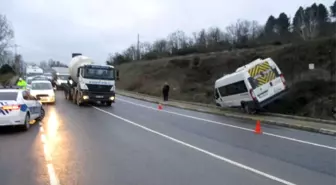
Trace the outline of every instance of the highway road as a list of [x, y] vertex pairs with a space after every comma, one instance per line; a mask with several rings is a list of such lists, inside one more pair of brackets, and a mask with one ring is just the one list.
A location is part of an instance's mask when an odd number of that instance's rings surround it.
[[18, 132], [10, 128], [1, 128], [0, 137], [0, 185], [7, 185], [111, 185], [243, 185], [279, 185], [283, 184], [292, 185], [296, 184], [309, 185], [336, 185], [336, 137], [262, 124], [263, 134], [259, 135], [253, 132], [255, 122], [229, 118], [170, 107], [163, 107], [162, 111], [154, 104], [117, 95], [117, 102], [112, 107], [94, 106], [79, 107], [65, 100], [62, 93], [58, 91], [56, 105], [46, 105], [47, 114], [42, 123], [33, 125], [28, 132]]

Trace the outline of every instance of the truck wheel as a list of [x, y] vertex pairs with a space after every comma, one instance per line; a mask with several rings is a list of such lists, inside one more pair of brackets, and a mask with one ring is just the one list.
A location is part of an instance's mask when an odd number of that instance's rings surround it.
[[109, 107], [112, 106], [112, 102], [106, 102], [105, 105]]

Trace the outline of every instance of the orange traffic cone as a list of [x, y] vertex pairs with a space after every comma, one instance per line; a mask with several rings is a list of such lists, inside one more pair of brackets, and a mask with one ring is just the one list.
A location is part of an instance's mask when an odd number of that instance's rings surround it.
[[161, 110], [164, 108], [162, 106], [159, 102], [158, 107], [158, 109]]
[[262, 134], [261, 126], [260, 121], [261, 120], [257, 120], [255, 130], [255, 134]]

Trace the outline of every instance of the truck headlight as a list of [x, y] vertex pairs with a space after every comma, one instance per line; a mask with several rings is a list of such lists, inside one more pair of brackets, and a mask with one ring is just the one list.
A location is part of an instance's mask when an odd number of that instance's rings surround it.
[[85, 95], [83, 97], [84, 101], [85, 100], [89, 99], [89, 96]]
[[109, 99], [113, 101], [115, 98], [114, 96], [111, 96]]

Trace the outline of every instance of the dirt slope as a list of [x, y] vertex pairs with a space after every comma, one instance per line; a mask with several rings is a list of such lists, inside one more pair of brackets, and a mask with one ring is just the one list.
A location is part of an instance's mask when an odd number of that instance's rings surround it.
[[[332, 38], [327, 38], [318, 40], [289, 45], [273, 46], [251, 49], [218, 52], [214, 53], [190, 55], [181, 57], [167, 58], [150, 61], [139, 61], [123, 64], [117, 67], [120, 71], [120, 80], [117, 84], [118, 88], [144, 93], [152, 95], [161, 96], [161, 87], [166, 80], [171, 84], [171, 97], [177, 99], [207, 103], [213, 103], [213, 82], [224, 74], [231, 73], [241, 66], [259, 57], [264, 58], [271, 57], [278, 64], [291, 88], [289, 94], [281, 100], [274, 103], [267, 108], [268, 111], [332, 119], [331, 109], [335, 104], [335, 96], [336, 92], [335, 79], [336, 64], [335, 57], [336, 39]], [[315, 63], [315, 70], [308, 70], [308, 63]]]

